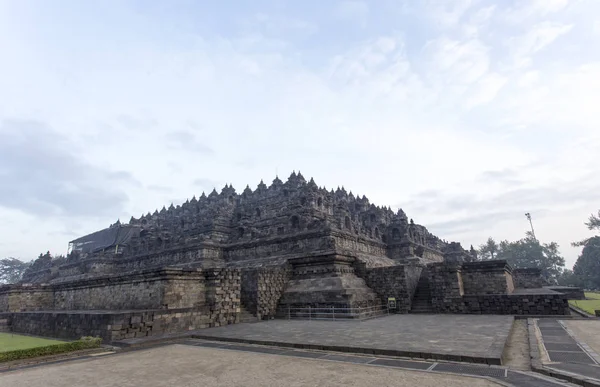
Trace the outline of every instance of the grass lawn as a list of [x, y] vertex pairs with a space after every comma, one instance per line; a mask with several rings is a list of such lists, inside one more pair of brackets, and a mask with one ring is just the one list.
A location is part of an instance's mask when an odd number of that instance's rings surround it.
[[596, 292], [585, 292], [586, 299], [587, 298], [592, 299], [596, 299], [600, 300], [600, 293]]
[[594, 315], [596, 310], [600, 310], [600, 293], [590, 292], [585, 292], [586, 300], [569, 300], [569, 303], [574, 306], [585, 311], [590, 314]]
[[64, 343], [64, 341], [54, 340], [35, 337], [18, 335], [4, 332], [0, 332], [0, 352], [6, 352], [19, 349], [25, 349], [38, 347]]

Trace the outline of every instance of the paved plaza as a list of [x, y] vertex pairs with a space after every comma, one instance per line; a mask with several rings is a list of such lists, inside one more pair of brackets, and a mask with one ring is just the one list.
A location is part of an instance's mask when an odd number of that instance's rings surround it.
[[313, 386], [392, 386], [405, 387], [472, 386], [480, 387], [501, 386], [495, 382], [485, 379], [455, 375], [430, 373], [385, 367], [377, 367], [352, 363], [306, 359], [296, 357], [225, 350], [184, 345], [170, 345], [161, 347], [96, 358], [14, 371], [0, 374], [0, 385], [7, 387], [27, 386], [32, 387], [62, 387], [66, 386], [95, 387], [117, 386], [121, 387], [206, 386], [216, 387], [247, 386], [284, 386], [288, 387]]
[[391, 315], [386, 317], [363, 321], [317, 321], [295, 320], [274, 320], [251, 324], [238, 324], [198, 331], [198, 337], [216, 339], [225, 339], [266, 344], [294, 344], [312, 346], [320, 346], [326, 349], [338, 348], [352, 352], [383, 354], [428, 358], [434, 355], [451, 360], [481, 361], [488, 358], [490, 364], [498, 364], [513, 322], [513, 316], [483, 315], [407, 315]]

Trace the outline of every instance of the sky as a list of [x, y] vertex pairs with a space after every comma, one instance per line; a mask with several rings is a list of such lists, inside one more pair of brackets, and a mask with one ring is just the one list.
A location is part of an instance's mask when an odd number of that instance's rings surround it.
[[519, 240], [530, 227], [524, 213], [532, 214], [536, 236], [543, 242], [557, 241], [571, 268], [580, 250], [569, 244], [592, 235], [583, 223], [600, 209], [600, 26], [598, 0], [465, 0], [291, 1], [273, 0], [199, 1], [186, 0], [158, 1], [0, 0], [0, 257], [35, 258], [40, 252], [66, 253], [69, 240], [142, 214], [231, 183], [239, 194], [248, 183], [254, 189], [262, 178], [268, 186], [277, 174], [285, 181], [294, 170], [328, 188], [341, 187], [369, 198], [372, 203], [404, 209], [408, 216], [441, 238], [477, 246], [491, 236], [498, 240]]

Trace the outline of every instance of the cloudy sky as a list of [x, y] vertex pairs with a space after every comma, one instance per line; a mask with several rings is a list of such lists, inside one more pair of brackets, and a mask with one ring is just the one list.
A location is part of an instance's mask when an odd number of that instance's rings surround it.
[[0, 257], [13, 256], [28, 260], [45, 250], [64, 254], [69, 240], [123, 220], [231, 183], [240, 193], [248, 183], [254, 188], [261, 178], [269, 185], [277, 173], [284, 179], [295, 169], [329, 188], [341, 186], [380, 205], [403, 208], [409, 216], [442, 238], [476, 246], [489, 237], [514, 240], [523, 236], [529, 225], [523, 213], [531, 212], [539, 239], [558, 241], [570, 267], [579, 253], [569, 243], [590, 235], [583, 222], [600, 207], [600, 27], [598, 0], [454, 1], [439, 0], [317, 1], [250, 0], [222, 1], [62, 1], [0, 0]]

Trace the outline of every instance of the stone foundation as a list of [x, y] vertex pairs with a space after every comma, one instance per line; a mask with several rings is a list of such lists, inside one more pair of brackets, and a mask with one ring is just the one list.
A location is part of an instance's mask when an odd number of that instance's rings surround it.
[[101, 337], [105, 343], [126, 339], [135, 338], [181, 332], [225, 325], [232, 323], [239, 322], [239, 314], [230, 312], [228, 316], [218, 311], [213, 311], [208, 307], [194, 309], [149, 310], [141, 311], [51, 311], [8, 313], [0, 314], [0, 318], [8, 318], [12, 332], [67, 339], [77, 339], [83, 336], [92, 336]]
[[513, 292], [514, 288], [512, 273], [512, 268], [503, 260], [495, 260], [493, 261], [484, 261], [463, 263], [461, 267], [461, 272], [463, 284], [464, 294], [509, 294]]
[[292, 276], [279, 302], [278, 309], [283, 310], [302, 308], [342, 308], [353, 309], [371, 307], [381, 305], [381, 299], [372, 289], [368, 287], [364, 280], [356, 275], [354, 268], [355, 258], [336, 254], [325, 255], [289, 260], [293, 268]]
[[564, 294], [567, 299], [576, 300], [584, 300], [586, 299], [584, 291], [580, 288], [576, 287], [564, 286], [547, 286], [544, 288], [557, 292]]
[[390, 311], [396, 313], [407, 313], [410, 309], [413, 296], [423, 267], [422, 265], [413, 264], [407, 265], [366, 269], [365, 267], [357, 268], [356, 272], [359, 276], [364, 279], [367, 285], [376, 292], [380, 298], [383, 305], [387, 305], [389, 298], [395, 298], [396, 302], [396, 310]]
[[287, 266], [282, 267], [260, 268], [247, 269], [242, 271], [242, 303], [248, 310], [260, 319], [267, 319], [276, 316], [277, 305], [291, 276], [291, 268]]
[[512, 273], [515, 288], [541, 288], [547, 285], [546, 281], [542, 278], [541, 270], [538, 268], [515, 268]]
[[7, 318], [14, 332], [73, 339], [88, 335], [101, 337], [107, 341], [169, 333], [237, 323], [240, 315], [241, 277], [240, 270], [226, 268], [200, 269], [165, 268], [149, 271], [101, 277], [73, 282], [50, 285], [24, 286], [8, 286], [0, 289], [0, 319]]
[[[570, 315], [568, 299], [564, 294], [553, 291], [548, 288], [528, 289], [514, 289], [511, 268], [503, 261], [485, 261], [460, 264], [452, 264], [442, 263], [428, 266], [430, 287], [432, 298], [432, 309], [437, 313], [509, 314], [520, 315]], [[485, 283], [489, 284], [486, 289]]]
[[0, 313], [5, 312], [11, 312], [28, 311], [53, 309], [54, 305], [54, 295], [53, 290], [50, 286], [35, 284], [16, 284], [14, 285], [8, 285], [0, 286]]

